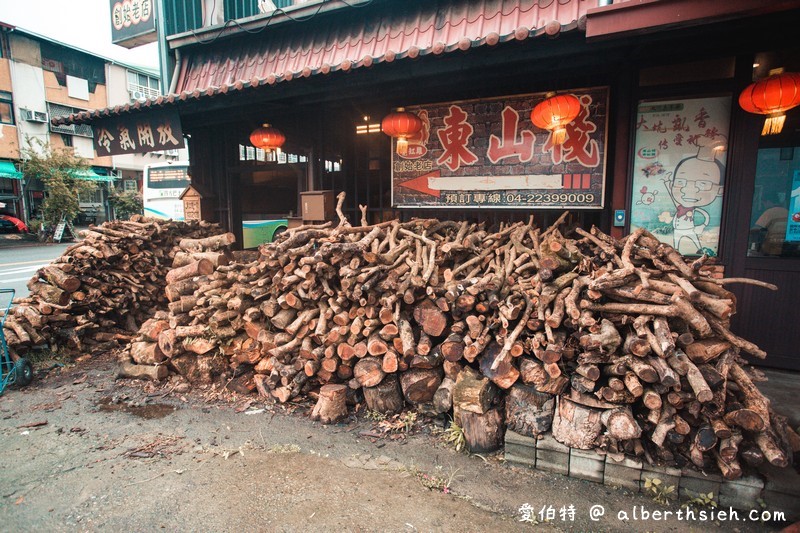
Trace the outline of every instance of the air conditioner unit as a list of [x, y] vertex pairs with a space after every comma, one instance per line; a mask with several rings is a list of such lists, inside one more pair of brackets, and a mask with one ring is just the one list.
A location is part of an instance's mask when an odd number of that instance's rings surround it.
[[131, 99], [134, 100], [146, 99], [147, 97], [142, 91], [136, 90], [133, 90], [129, 91]]
[[46, 112], [35, 111], [23, 108], [20, 108], [20, 113], [23, 120], [31, 122], [46, 123], [48, 122], [48, 116]]

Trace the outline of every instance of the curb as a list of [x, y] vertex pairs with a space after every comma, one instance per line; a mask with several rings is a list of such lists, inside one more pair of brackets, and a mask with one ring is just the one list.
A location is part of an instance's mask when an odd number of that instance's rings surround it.
[[505, 436], [505, 460], [511, 464], [563, 475], [608, 486], [628, 489], [633, 492], [646, 493], [645, 484], [648, 479], [660, 479], [664, 487], [675, 486], [673, 500], [693, 498], [698, 494], [713, 493], [719, 507], [730, 507], [746, 512], [757, 508], [760, 500], [765, 501], [769, 510], [784, 512], [789, 523], [800, 520], [800, 476], [793, 468], [779, 469], [768, 465], [760, 468], [759, 475], [749, 475], [737, 480], [724, 480], [720, 475], [702, 473], [689, 468], [681, 469], [644, 464], [637, 459], [626, 457], [619, 461], [591, 450], [582, 450], [568, 447], [558, 442], [548, 433], [535, 438], [507, 430]]

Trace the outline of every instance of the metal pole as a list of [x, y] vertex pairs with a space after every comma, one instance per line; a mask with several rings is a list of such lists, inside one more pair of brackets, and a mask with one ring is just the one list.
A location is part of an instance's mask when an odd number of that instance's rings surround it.
[[165, 11], [163, 3], [169, 0], [154, 0], [156, 8], [156, 21], [160, 78], [160, 84], [161, 94], [166, 94], [171, 84], [171, 72], [169, 66], [170, 59], [169, 54], [169, 49], [166, 40], [166, 30]]

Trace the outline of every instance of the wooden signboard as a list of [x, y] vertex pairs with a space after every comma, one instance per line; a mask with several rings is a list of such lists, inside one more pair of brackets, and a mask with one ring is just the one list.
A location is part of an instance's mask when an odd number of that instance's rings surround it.
[[145, 153], [154, 151], [184, 148], [184, 143], [179, 114], [176, 109], [153, 111], [131, 115], [122, 115], [96, 121], [93, 125], [94, 129], [94, 146], [98, 156], [115, 155], [133, 153]]
[[407, 110], [417, 114], [423, 121], [423, 130], [409, 141], [408, 155], [392, 155], [392, 204], [401, 208], [519, 208], [586, 209], [603, 208], [606, 158], [608, 87], [565, 91], [581, 100], [581, 109], [577, 118], [567, 126], [567, 140], [561, 145], [552, 144], [552, 133], [533, 126], [530, 117], [533, 107], [547, 97], [545, 93], [419, 106], [408, 106]]

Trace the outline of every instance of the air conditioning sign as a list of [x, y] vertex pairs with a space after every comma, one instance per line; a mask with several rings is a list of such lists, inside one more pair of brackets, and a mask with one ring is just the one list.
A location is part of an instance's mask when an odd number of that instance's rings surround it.
[[112, 43], [129, 48], [156, 41], [155, 8], [155, 0], [110, 0], [112, 35]]
[[134, 116], [126, 115], [93, 122], [94, 134], [94, 146], [98, 157], [134, 153], [144, 153], [156, 151], [183, 148], [184, 144], [180, 120], [177, 110], [145, 113]]

